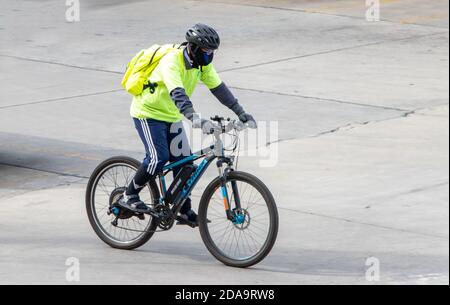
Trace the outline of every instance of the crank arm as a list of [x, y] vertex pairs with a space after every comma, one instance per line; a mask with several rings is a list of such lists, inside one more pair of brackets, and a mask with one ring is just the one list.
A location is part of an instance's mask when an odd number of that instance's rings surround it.
[[150, 208], [150, 209], [144, 212], [142, 212], [142, 214], [146, 214], [151, 216], [152, 217], [157, 219], [161, 219], [162, 217], [162, 215], [154, 210]]

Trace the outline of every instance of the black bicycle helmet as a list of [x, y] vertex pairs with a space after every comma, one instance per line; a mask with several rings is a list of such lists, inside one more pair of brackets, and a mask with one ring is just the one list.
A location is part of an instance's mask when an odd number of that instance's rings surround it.
[[220, 39], [218, 33], [214, 29], [207, 25], [198, 23], [193, 26], [193, 27], [189, 28], [186, 34], [186, 38], [187, 42], [191, 43], [200, 47], [215, 50], [219, 48], [220, 43]]

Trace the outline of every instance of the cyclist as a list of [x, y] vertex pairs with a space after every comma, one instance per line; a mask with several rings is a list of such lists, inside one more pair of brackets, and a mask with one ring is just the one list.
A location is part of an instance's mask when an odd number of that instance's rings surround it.
[[[148, 208], [139, 198], [139, 193], [150, 180], [154, 178], [168, 161], [176, 161], [190, 155], [191, 153], [186, 134], [181, 121], [183, 116], [190, 120], [194, 128], [201, 128], [204, 133], [209, 134], [214, 125], [211, 121], [201, 118], [195, 111], [190, 98], [198, 81], [202, 81], [219, 101], [233, 111], [243, 123], [247, 123], [249, 127], [256, 128], [256, 122], [252, 116], [246, 112], [225, 84], [220, 79], [212, 63], [215, 51], [219, 48], [220, 40], [218, 33], [208, 25], [198, 23], [187, 30], [186, 37], [187, 42], [185, 48], [175, 50], [164, 56], [149, 78], [149, 83], [153, 84], [152, 88], [145, 89], [142, 94], [134, 97], [130, 111], [137, 131], [145, 147], [146, 155], [140, 167], [125, 192], [122, 201], [132, 210], [138, 213], [144, 213]], [[179, 212], [183, 220], [180, 224], [184, 224], [188, 221], [197, 224], [197, 214], [192, 210], [190, 197], [188, 198]], [[181, 168], [173, 170], [175, 176]], [[175, 138], [177, 143], [170, 145]]]

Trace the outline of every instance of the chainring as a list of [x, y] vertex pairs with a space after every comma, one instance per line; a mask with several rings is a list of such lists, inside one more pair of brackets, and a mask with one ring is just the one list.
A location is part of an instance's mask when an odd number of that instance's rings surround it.
[[160, 216], [158, 227], [163, 230], [169, 230], [173, 227], [175, 220], [174, 214], [173, 213], [171, 209], [167, 206], [162, 204], [159, 204], [155, 206], [155, 210]]

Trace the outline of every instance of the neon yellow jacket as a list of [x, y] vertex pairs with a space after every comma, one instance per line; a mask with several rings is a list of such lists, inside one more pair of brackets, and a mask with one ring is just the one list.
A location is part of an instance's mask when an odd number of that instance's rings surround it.
[[154, 93], [150, 93], [150, 88], [145, 89], [141, 94], [134, 97], [130, 111], [131, 116], [137, 118], [149, 118], [172, 123], [182, 120], [182, 115], [170, 96], [170, 92], [177, 87], [182, 88], [190, 98], [198, 82], [202, 81], [209, 89], [213, 89], [217, 87], [221, 84], [221, 80], [212, 64], [207, 65], [201, 69], [192, 68], [188, 69], [185, 64], [184, 49], [177, 49], [164, 56], [151, 74], [149, 79], [151, 83], [157, 83]]

